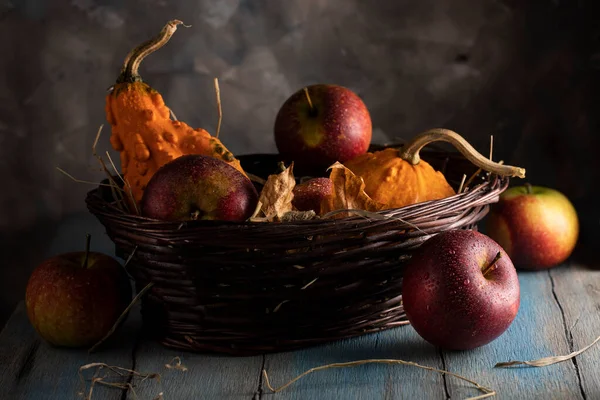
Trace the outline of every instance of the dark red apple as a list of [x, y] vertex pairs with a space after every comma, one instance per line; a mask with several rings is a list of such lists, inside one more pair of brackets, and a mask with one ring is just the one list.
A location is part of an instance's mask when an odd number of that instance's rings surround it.
[[255, 210], [258, 202], [258, 194], [253, 184], [245, 175], [225, 162], [210, 156], [196, 155], [186, 155], [177, 158], [162, 166], [151, 178], [144, 192], [141, 202], [142, 215], [151, 218], [161, 220], [208, 220], [243, 221], [249, 218]]
[[322, 200], [332, 195], [333, 193], [333, 183], [330, 178], [322, 177], [317, 178], [313, 178], [306, 181], [295, 186], [293, 190], [294, 197], [291, 204], [299, 211], [314, 211], [319, 214]]
[[510, 188], [501, 194], [499, 201], [492, 206], [486, 222], [487, 234], [501, 245], [510, 256], [517, 268], [538, 270], [551, 268], [565, 261], [572, 253], [577, 243], [579, 231], [579, 223], [575, 208], [565, 195], [556, 190], [538, 186], [525, 185]]
[[36, 267], [30, 277], [26, 289], [25, 301], [28, 317], [34, 328], [43, 339], [56, 346], [63, 347], [75, 347], [90, 346], [96, 343], [108, 333], [131, 300], [131, 288], [127, 275], [119, 262], [105, 254], [89, 251], [87, 258], [85, 251], [60, 254], [46, 260]]
[[516, 271], [510, 259], [501, 246], [484, 234], [468, 230], [453, 230], [440, 233], [429, 239], [418, 248], [406, 265], [403, 278], [403, 305], [410, 323], [421, 337], [435, 346], [452, 350], [463, 350], [475, 348], [486, 344], [497, 338], [510, 326], [517, 314], [520, 303], [520, 287]]
[[316, 84], [299, 90], [286, 100], [277, 114], [274, 126], [274, 135], [277, 148], [282, 157], [288, 162], [294, 161], [298, 173], [321, 174], [325, 172], [327, 167], [338, 161], [342, 163], [367, 151], [372, 137], [372, 125], [369, 111], [359, 96], [350, 89], [338, 85], [324, 84]]

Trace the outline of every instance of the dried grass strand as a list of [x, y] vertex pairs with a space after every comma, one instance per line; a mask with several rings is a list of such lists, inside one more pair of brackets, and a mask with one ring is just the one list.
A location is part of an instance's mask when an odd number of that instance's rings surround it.
[[600, 339], [599, 335], [593, 342], [579, 350], [571, 353], [567, 355], [557, 356], [552, 356], [541, 358], [536, 360], [524, 361], [515, 361], [501, 362], [496, 364], [494, 368], [504, 368], [517, 366], [524, 365], [534, 367], [543, 367], [569, 360], [581, 354], [596, 344]]
[[[116, 388], [123, 390], [130, 390], [134, 399], [137, 399], [137, 395], [131, 382], [115, 382], [107, 381], [110, 375], [106, 374], [101, 377], [99, 375], [102, 370], [105, 369], [111, 372], [115, 375], [121, 378], [123, 377], [132, 378], [136, 377], [141, 378], [141, 383], [148, 379], [155, 379], [160, 382], [160, 374], [156, 373], [141, 373], [134, 370], [122, 367], [109, 365], [105, 363], [96, 362], [84, 365], [79, 368], [78, 373], [80, 381], [83, 386], [83, 390], [79, 393], [85, 396], [85, 400], [92, 400], [92, 396], [96, 385], [101, 385]], [[83, 371], [94, 368], [97, 368], [91, 380], [90, 386], [86, 394], [86, 381], [83, 375]]]
[[222, 110], [222, 106], [220, 93], [220, 89], [219, 85], [218, 78], [214, 77], [214, 84], [216, 99], [217, 108], [218, 116], [218, 120], [215, 137], [217, 137], [218, 138], [220, 133], [223, 115]]
[[263, 374], [266, 386], [271, 392], [276, 393], [285, 389], [302, 378], [312, 373], [332, 368], [339, 368], [359, 366], [366, 364], [371, 364], [375, 363], [384, 364], [398, 364], [416, 367], [445, 375], [451, 376], [469, 383], [484, 394], [467, 399], [469, 400], [481, 399], [494, 396], [497, 393], [492, 389], [488, 388], [472, 380], [457, 374], [444, 370], [419, 364], [414, 362], [396, 359], [368, 359], [366, 360], [361, 360], [348, 362], [334, 363], [312, 368], [299, 375], [280, 387], [275, 388], [271, 385], [267, 371], [263, 368]]
[[101, 156], [97, 155], [96, 148], [104, 125], [100, 125], [95, 138], [94, 142], [92, 146], [92, 154], [99, 162], [103, 171], [104, 171], [107, 177], [110, 184], [111, 190], [115, 199], [116, 199], [118, 204], [122, 204], [124, 210], [129, 211], [129, 208], [124, 200], [122, 194], [122, 190], [119, 186], [114, 180], [113, 176], [109, 171]]
[[92, 353], [113, 334], [124, 319], [125, 319], [129, 312], [133, 307], [139, 300], [154, 284], [154, 282], [150, 282], [136, 295], [130, 303], [121, 314], [111, 328], [102, 339], [92, 346], [88, 351], [88, 353]]
[[116, 167], [108, 151], [106, 151], [106, 154], [110, 164], [117, 175], [123, 183], [124, 185], [127, 189], [127, 194], [131, 203], [134, 207], [135, 211], [137, 215], [140, 215], [140, 211], [138, 208], [137, 204], [134, 199], [132, 188], [128, 181], [123, 178]]
[[186, 366], [182, 364], [181, 358], [179, 356], [175, 356], [169, 363], [165, 364], [165, 368], [170, 369], [181, 370], [179, 371], [185, 372], [188, 370]]

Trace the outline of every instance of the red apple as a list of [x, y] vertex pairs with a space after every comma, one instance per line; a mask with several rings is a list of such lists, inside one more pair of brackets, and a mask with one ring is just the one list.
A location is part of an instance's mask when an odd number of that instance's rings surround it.
[[93, 345], [107, 334], [131, 300], [131, 287], [127, 276], [122, 266], [114, 259], [102, 253], [81, 251], [60, 254], [46, 260], [35, 268], [28, 281], [25, 299], [27, 312], [30, 322], [41, 337], [53, 345], [63, 347], [79, 347]]
[[306, 181], [295, 186], [293, 190], [294, 197], [291, 204], [299, 211], [308, 211], [312, 210], [319, 214], [322, 200], [332, 195], [333, 193], [333, 183], [330, 178], [322, 177], [317, 178], [313, 178]]
[[316, 84], [299, 90], [286, 100], [277, 114], [274, 126], [274, 135], [277, 148], [281, 156], [288, 162], [294, 161], [296, 169], [301, 173], [322, 174], [329, 166], [337, 161], [342, 163], [367, 151], [372, 137], [372, 125], [369, 111], [359, 96], [350, 89], [338, 85]]
[[144, 192], [141, 202], [142, 215], [150, 218], [162, 220], [189, 220], [193, 219], [204, 220], [243, 221], [252, 215], [256, 208], [258, 201], [258, 194], [252, 182], [238, 170], [223, 161], [212, 157], [200, 155], [186, 155], [177, 158], [162, 166], [151, 178]]
[[517, 268], [538, 270], [551, 268], [565, 261], [571, 254], [577, 242], [579, 231], [579, 224], [577, 214], [573, 205], [563, 194], [556, 190], [537, 186], [526, 185], [510, 188], [501, 194], [499, 202], [492, 205], [491, 209], [486, 222], [487, 234], [501, 245], [510, 256]]
[[435, 346], [452, 350], [463, 350], [475, 348], [487, 344], [502, 334], [510, 325], [516, 316], [520, 303], [520, 288], [516, 271], [510, 259], [501, 246], [484, 234], [468, 230], [453, 230], [440, 233], [427, 240], [416, 251], [406, 265], [403, 277], [403, 303], [406, 314], [411, 324], [420, 336]]

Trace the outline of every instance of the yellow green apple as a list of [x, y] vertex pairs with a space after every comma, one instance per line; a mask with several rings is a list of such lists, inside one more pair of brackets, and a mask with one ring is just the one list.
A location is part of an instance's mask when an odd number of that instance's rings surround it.
[[527, 184], [510, 188], [501, 194], [499, 201], [492, 206], [486, 222], [487, 234], [501, 245], [511, 258], [517, 268], [537, 270], [551, 268], [564, 262], [572, 253], [576, 245], [579, 233], [579, 223], [577, 213], [573, 205], [565, 195], [557, 190], [551, 188]]

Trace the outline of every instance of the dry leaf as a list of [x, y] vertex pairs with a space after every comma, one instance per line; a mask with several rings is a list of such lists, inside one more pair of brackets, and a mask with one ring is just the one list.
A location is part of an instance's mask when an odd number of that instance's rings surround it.
[[316, 213], [312, 210], [306, 211], [302, 211], [293, 210], [291, 211], [285, 212], [281, 218], [282, 222], [290, 222], [306, 220], [310, 220], [316, 218]]
[[293, 172], [293, 162], [289, 167], [279, 174], [274, 174], [269, 176], [261, 192], [259, 199], [261, 207], [257, 215], [250, 220], [261, 221], [280, 221], [287, 212], [292, 211], [293, 190], [296, 184]]
[[[379, 211], [385, 208], [385, 206], [375, 201], [368, 196], [364, 190], [365, 184], [362, 178], [356, 175], [342, 164], [337, 162], [330, 167], [331, 170], [330, 177], [333, 183], [333, 194], [321, 202], [321, 216], [333, 211], [344, 210], [362, 210], [372, 212]], [[350, 213], [335, 213], [336, 217], [341, 218], [349, 216]]]
[[547, 366], [568, 360], [577, 356], [585, 351], [594, 345], [600, 340], [600, 336], [590, 344], [579, 350], [563, 356], [555, 356], [547, 357], [535, 360], [527, 361], [518, 361], [500, 362], [495, 365], [496, 368], [503, 368], [520, 365], [526, 365], [534, 367], [543, 367]]

